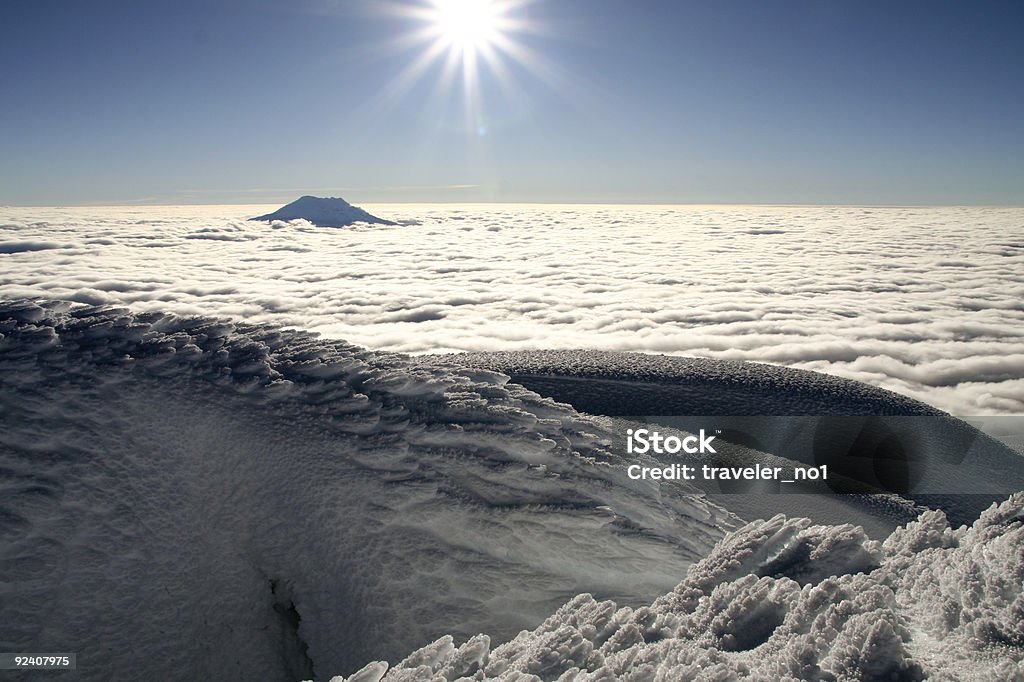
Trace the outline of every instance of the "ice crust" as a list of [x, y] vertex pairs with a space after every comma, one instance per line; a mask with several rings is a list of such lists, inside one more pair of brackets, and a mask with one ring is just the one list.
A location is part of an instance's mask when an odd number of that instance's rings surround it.
[[[750, 362], [601, 351], [581, 350], [509, 351], [436, 356], [439, 361], [455, 362], [464, 366], [485, 368], [509, 375], [512, 381], [565, 402], [571, 402], [578, 410], [590, 413], [617, 415], [669, 415], [676, 414], [709, 415], [918, 415], [937, 416], [945, 413], [920, 401], [860, 382], [811, 371]], [[588, 387], [600, 383], [602, 390], [573, 390], [581, 384], [584, 379]]]
[[338, 682], [401, 682], [417, 680], [595, 681], [632, 680], [1024, 680], [1024, 494], [1017, 494], [986, 511], [971, 527], [950, 528], [942, 512], [930, 510], [879, 544], [854, 526], [813, 526], [805, 519], [774, 518], [753, 522], [730, 534], [705, 559], [692, 566], [677, 587], [648, 606], [633, 609], [583, 593], [562, 606], [539, 627], [494, 648], [483, 634], [457, 647], [451, 637], [443, 637], [389, 668], [379, 661]]
[[392, 221], [385, 220], [372, 215], [364, 210], [350, 204], [343, 199], [334, 197], [324, 198], [306, 195], [290, 203], [271, 213], [252, 218], [255, 221], [287, 221], [301, 219], [322, 227], [342, 227], [361, 222], [374, 224], [395, 225]]
[[738, 521], [732, 514], [685, 489], [626, 479], [602, 427], [572, 410], [511, 383], [494, 371], [418, 365], [405, 356], [374, 352], [301, 332], [210, 319], [66, 304], [0, 303], [0, 559], [4, 598], [0, 604], [0, 651], [66, 650], [79, 652], [77, 679], [108, 679], [130, 673], [136, 679], [287, 679], [354, 668], [376, 658], [393, 659], [449, 631], [462, 639], [484, 630], [502, 638], [533, 626], [574, 593], [592, 592], [637, 606], [669, 588]]

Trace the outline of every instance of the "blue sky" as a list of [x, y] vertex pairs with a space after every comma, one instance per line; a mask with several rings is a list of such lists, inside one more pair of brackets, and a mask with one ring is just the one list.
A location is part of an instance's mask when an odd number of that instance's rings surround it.
[[405, 39], [425, 23], [397, 10], [431, 3], [345, 0], [105, 1], [4, 0], [0, 10], [0, 204], [277, 202], [305, 193], [342, 195], [352, 201], [506, 201], [699, 203], [1024, 204], [1024, 2], [923, 2], [534, 0], [508, 10], [516, 28], [506, 35], [523, 49], [503, 58], [504, 75], [482, 63], [469, 106], [461, 73], [446, 82], [440, 61], [400, 88], [400, 76], [428, 47]]

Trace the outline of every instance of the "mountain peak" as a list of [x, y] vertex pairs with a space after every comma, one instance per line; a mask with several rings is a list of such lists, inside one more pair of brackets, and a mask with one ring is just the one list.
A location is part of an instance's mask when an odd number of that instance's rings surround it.
[[271, 213], [255, 217], [250, 219], [262, 221], [304, 219], [318, 226], [325, 227], [341, 227], [360, 222], [389, 225], [397, 223], [376, 217], [362, 209], [352, 205], [340, 197], [318, 197], [310, 195], [305, 195]]

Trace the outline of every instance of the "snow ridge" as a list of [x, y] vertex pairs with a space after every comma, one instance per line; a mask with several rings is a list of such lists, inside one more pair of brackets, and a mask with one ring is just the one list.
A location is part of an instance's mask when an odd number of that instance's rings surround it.
[[970, 528], [951, 529], [942, 512], [928, 511], [881, 543], [868, 539], [860, 528], [813, 526], [805, 519], [775, 518], [753, 522], [729, 535], [705, 559], [691, 567], [677, 588], [647, 606], [635, 609], [582, 594], [569, 601], [539, 627], [491, 649], [489, 637], [478, 635], [457, 648], [452, 637], [443, 637], [389, 669], [384, 662], [373, 663], [348, 678], [334, 677], [335, 682], [410, 682], [416, 680], [557, 680], [561, 681], [770, 679], [777, 680], [1010, 680], [1024, 676], [1024, 492], [986, 510]]
[[[514, 382], [573, 405], [582, 412], [621, 415], [624, 406], [634, 414], [765, 415], [941, 415], [945, 413], [920, 401], [857, 381], [822, 373], [754, 362], [590, 350], [510, 351], [456, 354], [436, 357], [465, 366], [486, 368], [508, 374]], [[606, 387], [604, 391], [573, 391], [586, 378], [588, 387], [597, 382]]]

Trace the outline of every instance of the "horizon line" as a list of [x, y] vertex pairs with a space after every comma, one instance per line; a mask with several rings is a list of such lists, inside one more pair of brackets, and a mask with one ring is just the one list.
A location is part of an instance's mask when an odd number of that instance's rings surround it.
[[[454, 200], [450, 201], [428, 200], [364, 200], [359, 203], [370, 205], [481, 205], [563, 206], [578, 205], [609, 206], [739, 206], [762, 207], [838, 207], [861, 208], [1024, 208], [1024, 204], [982, 203], [850, 202], [792, 202], [724, 201], [663, 201], [623, 200], [613, 201], [591, 200]], [[0, 203], [0, 208], [126, 208], [202, 206], [274, 206], [283, 200], [252, 202], [201, 202], [173, 203], [158, 201], [149, 202], [145, 200], [123, 200], [90, 202], [39, 204]]]

